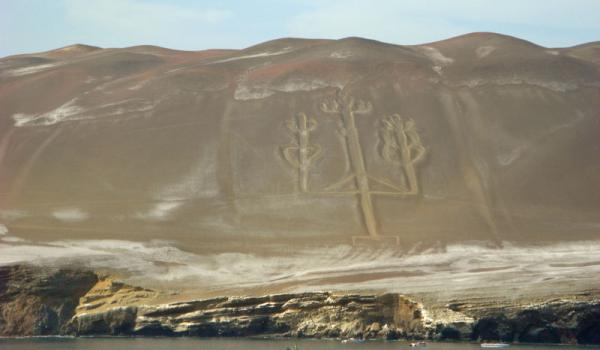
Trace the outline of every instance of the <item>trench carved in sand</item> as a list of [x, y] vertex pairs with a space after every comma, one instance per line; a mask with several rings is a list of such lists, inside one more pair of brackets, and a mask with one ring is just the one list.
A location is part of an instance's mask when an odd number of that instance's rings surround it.
[[309, 134], [316, 129], [318, 124], [315, 119], [309, 118], [303, 113], [298, 113], [296, 117], [288, 121], [287, 126], [294, 136], [293, 142], [282, 147], [281, 151], [284, 158], [290, 165], [298, 170], [298, 186], [301, 192], [308, 192], [308, 177], [309, 169], [314, 161], [320, 157], [322, 149], [319, 145], [314, 144], [310, 144]]

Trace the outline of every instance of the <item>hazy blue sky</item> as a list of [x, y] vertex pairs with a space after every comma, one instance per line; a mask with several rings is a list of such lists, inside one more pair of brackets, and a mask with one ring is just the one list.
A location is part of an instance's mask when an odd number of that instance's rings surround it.
[[600, 40], [600, 0], [346, 0], [231, 0], [209, 1], [178, 0], [174, 1], [140, 0], [0, 0], [0, 56], [47, 50], [76, 43], [82, 43], [105, 47], [120, 47], [147, 44], [179, 49], [196, 50], [211, 48], [241, 48], [271, 39], [289, 36], [300, 37], [336, 38], [351, 36], [360, 36], [398, 44], [414, 44], [434, 41], [474, 31], [493, 31], [520, 37], [548, 47], [560, 47]]

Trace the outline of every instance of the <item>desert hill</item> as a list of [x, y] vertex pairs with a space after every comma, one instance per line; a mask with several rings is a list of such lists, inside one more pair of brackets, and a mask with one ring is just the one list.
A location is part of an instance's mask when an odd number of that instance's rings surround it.
[[[127, 241], [169, 247], [183, 254], [183, 260], [171, 261], [168, 254], [155, 257], [157, 271], [174, 271], [175, 267], [205, 255], [266, 257], [308, 251], [319, 264], [355, 261], [353, 247], [382, 241], [393, 252], [360, 254], [357, 260], [395, 259], [406, 252], [441, 251], [451, 245], [474, 244], [489, 248], [556, 245], [598, 240], [600, 225], [600, 51], [597, 42], [569, 48], [546, 48], [520, 39], [493, 33], [475, 33], [422, 45], [405, 46], [352, 37], [338, 40], [278, 39], [240, 50], [180, 51], [151, 46], [106, 49], [77, 45], [42, 53], [0, 58], [0, 221], [5, 229], [3, 250], [17, 251], [28, 244], [37, 246], [43, 259], [88, 255], [103, 249], [118, 255], [118, 244], [98, 242]], [[316, 280], [315, 285], [337, 284], [339, 280]], [[598, 263], [575, 261], [593, 270]], [[330, 246], [319, 255], [310, 249]], [[577, 259], [581, 252], [567, 249]]]

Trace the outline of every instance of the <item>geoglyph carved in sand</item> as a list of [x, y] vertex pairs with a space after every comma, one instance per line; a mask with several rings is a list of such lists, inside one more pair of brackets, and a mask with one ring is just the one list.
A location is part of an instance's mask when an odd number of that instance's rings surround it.
[[[372, 103], [349, 96], [339, 96], [324, 102], [319, 106], [324, 113], [339, 116], [342, 122], [342, 128], [341, 132], [345, 137], [345, 145], [349, 156], [352, 174], [325, 189], [325, 193], [358, 195], [363, 220], [367, 231], [367, 235], [353, 237], [353, 243], [363, 239], [376, 240], [393, 239], [398, 245], [399, 241], [399, 236], [388, 236], [380, 234], [373, 204], [372, 195], [393, 195], [397, 196], [414, 195], [418, 194], [418, 185], [415, 166], [425, 156], [425, 149], [422, 145], [413, 119], [404, 120], [397, 114], [383, 119], [384, 131], [382, 135], [384, 139], [383, 157], [388, 161], [402, 166], [408, 182], [408, 189], [396, 185], [389, 179], [380, 179], [368, 174], [358, 132], [355, 121], [356, 115], [367, 114], [372, 111]], [[336, 190], [352, 182], [357, 190], [340, 192]], [[389, 190], [375, 191], [371, 189], [371, 183], [376, 183]]]
[[309, 169], [314, 160], [318, 159], [321, 155], [322, 150], [320, 146], [315, 144], [310, 144], [309, 137], [310, 132], [314, 131], [318, 124], [316, 120], [312, 118], [308, 118], [305, 113], [298, 113], [296, 117], [291, 119], [287, 122], [287, 126], [294, 136], [294, 141], [290, 144], [286, 145], [281, 148], [281, 152], [284, 158], [290, 165], [298, 170], [298, 186], [301, 192], [308, 192], [308, 177]]
[[402, 167], [408, 183], [408, 190], [407, 194], [419, 194], [418, 181], [415, 168], [415, 164], [423, 160], [426, 153], [426, 150], [422, 143], [417, 131], [414, 119], [410, 118], [406, 119], [397, 114], [386, 117], [382, 120], [382, 126], [381, 135], [383, 143], [381, 154], [384, 159], [394, 164], [398, 164]]

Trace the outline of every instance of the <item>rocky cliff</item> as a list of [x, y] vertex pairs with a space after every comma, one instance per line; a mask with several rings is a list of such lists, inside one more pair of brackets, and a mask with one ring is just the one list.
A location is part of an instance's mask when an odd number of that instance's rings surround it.
[[281, 294], [256, 297], [225, 297], [150, 305], [121, 305], [117, 306], [105, 305], [102, 310], [82, 304], [79, 311], [73, 318], [70, 325], [72, 332], [79, 335], [89, 335], [98, 334], [216, 336], [244, 336], [261, 335], [291, 337], [330, 337], [335, 338], [364, 337], [368, 338], [381, 337], [392, 339], [403, 337], [422, 337], [428, 333], [423, 309], [421, 305], [407, 298], [396, 294], [377, 295], [342, 295], [323, 292], [317, 293]]
[[[554, 300], [527, 304], [522, 302], [509, 305], [498, 303], [464, 302], [445, 305], [429, 305], [398, 294], [369, 295], [331, 293], [331, 292], [284, 294], [249, 297], [224, 297], [185, 300], [185, 296], [171, 295], [124, 284], [107, 277], [99, 278], [92, 272], [77, 270], [59, 270], [21, 266], [2, 268], [2, 278], [0, 286], [0, 334], [7, 336], [26, 335], [84, 335], [195, 336], [212, 337], [245, 336], [352, 338], [463, 340], [501, 340], [505, 341], [600, 344], [600, 302], [592, 297], [567, 300]], [[180, 301], [164, 302], [169, 297]]]
[[15, 336], [52, 335], [63, 334], [69, 331], [65, 327], [74, 315], [80, 299], [96, 284], [98, 277], [93, 272], [67, 269], [36, 268], [20, 265], [22, 266], [6, 266], [0, 267], [0, 336]]

